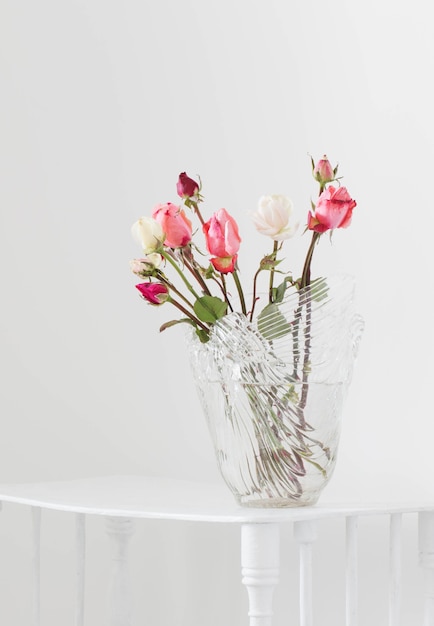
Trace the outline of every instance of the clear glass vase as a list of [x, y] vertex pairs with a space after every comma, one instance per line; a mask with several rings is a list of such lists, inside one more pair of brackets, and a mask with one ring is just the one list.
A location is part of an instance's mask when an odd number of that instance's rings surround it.
[[240, 505], [255, 507], [284, 507], [313, 505], [331, 476], [335, 465], [339, 439], [343, 403], [352, 377], [353, 367], [364, 322], [354, 309], [354, 279], [348, 276], [337, 276], [317, 280], [303, 290], [287, 289], [283, 302], [268, 307], [252, 321], [240, 313], [230, 313], [215, 324], [208, 342], [203, 344], [193, 334], [189, 340], [190, 360], [199, 395], [207, 420], [221, 475]]

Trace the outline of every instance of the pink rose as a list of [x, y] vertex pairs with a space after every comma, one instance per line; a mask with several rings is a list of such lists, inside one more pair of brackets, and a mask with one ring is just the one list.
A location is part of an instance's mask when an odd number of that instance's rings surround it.
[[219, 272], [225, 274], [234, 272], [236, 264], [237, 254], [233, 256], [225, 257], [220, 258], [216, 257], [211, 258], [210, 260], [215, 269]]
[[320, 233], [337, 228], [343, 228], [350, 225], [353, 209], [356, 205], [356, 201], [351, 198], [346, 188], [329, 186], [319, 197], [314, 212], [309, 212], [308, 219], [308, 228]]
[[334, 170], [325, 154], [313, 168], [313, 175], [315, 179], [319, 182], [323, 184], [333, 181], [336, 178], [337, 168], [336, 166], [336, 171]]
[[229, 273], [234, 271], [237, 255], [241, 241], [236, 221], [231, 217], [225, 209], [219, 209], [203, 226], [203, 231], [205, 235], [207, 248], [210, 254], [215, 256], [210, 261], [216, 269], [223, 273]]
[[139, 284], [135, 286], [139, 291], [144, 299], [146, 299], [150, 303], [156, 305], [160, 305], [164, 303], [168, 298], [169, 293], [167, 287], [160, 283], [154, 283], [148, 282], [146, 283]]
[[192, 236], [192, 225], [190, 221], [186, 216], [184, 211], [179, 207], [169, 202], [169, 203], [156, 205], [153, 210], [152, 216], [161, 226], [165, 234], [165, 238], [164, 245], [171, 248], [183, 247], [190, 243]]
[[182, 198], [188, 198], [193, 197], [197, 194], [199, 190], [199, 186], [197, 182], [187, 176], [188, 175], [184, 172], [179, 175], [177, 186], [177, 191], [178, 195]]

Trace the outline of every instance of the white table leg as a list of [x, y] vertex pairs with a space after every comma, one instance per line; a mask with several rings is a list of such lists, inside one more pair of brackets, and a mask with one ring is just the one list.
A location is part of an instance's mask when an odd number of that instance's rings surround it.
[[133, 520], [129, 518], [115, 517], [106, 517], [106, 530], [111, 542], [112, 552], [112, 569], [109, 593], [110, 617], [109, 626], [131, 626], [132, 622], [131, 594], [128, 571], [128, 544], [133, 532]]
[[349, 516], [346, 520], [346, 626], [357, 626], [358, 620], [358, 520], [357, 516]]
[[85, 580], [85, 514], [76, 514], [76, 579], [76, 591], [75, 614], [75, 626], [84, 626], [84, 602]]
[[264, 523], [262, 524], [243, 524], [241, 528], [241, 549], [242, 583], [246, 586], [249, 598], [249, 610], [250, 626], [272, 626], [272, 596], [279, 579], [279, 525], [272, 523]]
[[299, 544], [300, 552], [300, 626], [313, 626], [313, 603], [312, 580], [312, 547], [317, 538], [317, 526], [315, 521], [300, 521], [294, 523], [294, 537]]
[[41, 516], [41, 510], [39, 507], [31, 506], [32, 524], [33, 548], [32, 562], [33, 568], [33, 622], [34, 626], [40, 626], [40, 538]]
[[425, 600], [424, 617], [424, 626], [434, 626], [434, 512], [419, 512], [419, 563], [424, 571], [424, 596]]
[[402, 576], [402, 549], [401, 545], [402, 541], [401, 537], [402, 531], [402, 513], [395, 513], [390, 515], [390, 533], [389, 552], [390, 556], [389, 561], [390, 576], [389, 587], [389, 626], [399, 626], [401, 622], [401, 598]]

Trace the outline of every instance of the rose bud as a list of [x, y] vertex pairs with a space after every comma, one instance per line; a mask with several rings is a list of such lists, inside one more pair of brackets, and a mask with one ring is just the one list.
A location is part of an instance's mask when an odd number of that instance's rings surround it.
[[316, 180], [321, 184], [325, 184], [332, 181], [336, 179], [337, 167], [334, 170], [325, 154], [322, 159], [321, 158], [315, 166], [312, 159], [313, 171], [313, 175]]
[[143, 298], [151, 304], [156, 305], [160, 305], [167, 301], [169, 296], [169, 292], [166, 286], [160, 283], [153, 283], [149, 282], [136, 285], [136, 287], [139, 291]]
[[356, 201], [351, 198], [346, 188], [329, 186], [318, 198], [314, 211], [308, 213], [308, 228], [320, 233], [337, 228], [343, 228], [348, 227], [351, 221], [353, 208], [357, 205]]
[[162, 256], [157, 253], [152, 253], [143, 258], [139, 259], [133, 259], [130, 263], [130, 267], [133, 273], [139, 276], [143, 277], [152, 275], [159, 266], [162, 260]]
[[192, 235], [192, 225], [190, 221], [186, 216], [184, 211], [177, 206], [169, 202], [165, 204], [159, 204], [155, 206], [153, 211], [152, 216], [161, 226], [165, 233], [164, 245], [171, 248], [177, 248], [186, 246], [191, 241]]
[[262, 234], [269, 236], [275, 241], [282, 241], [293, 236], [297, 229], [298, 224], [290, 224], [290, 220], [293, 212], [293, 206], [291, 201], [287, 196], [275, 194], [274, 195], [262, 196], [258, 203], [258, 210], [252, 214], [252, 219], [257, 230]]
[[197, 182], [187, 176], [188, 175], [184, 172], [179, 175], [177, 186], [177, 191], [178, 195], [182, 198], [189, 198], [193, 197], [197, 195], [199, 191], [199, 186]]
[[241, 241], [236, 221], [229, 214], [225, 209], [219, 209], [203, 226], [203, 231], [205, 235], [207, 248], [210, 254], [216, 256], [210, 261], [218, 271], [224, 273], [234, 272], [237, 255]]
[[132, 234], [142, 247], [145, 254], [150, 254], [155, 252], [162, 245], [165, 238], [165, 234], [160, 224], [154, 219], [150, 217], [141, 217], [132, 227]]

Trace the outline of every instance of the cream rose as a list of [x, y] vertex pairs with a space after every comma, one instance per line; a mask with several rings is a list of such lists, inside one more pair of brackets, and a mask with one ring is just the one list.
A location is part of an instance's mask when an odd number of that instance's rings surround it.
[[130, 261], [130, 267], [133, 273], [139, 276], [150, 276], [154, 275], [155, 271], [160, 265], [162, 261], [162, 256], [158, 253], [152, 253], [141, 259], [134, 259]]
[[283, 195], [275, 194], [261, 197], [258, 203], [258, 210], [252, 214], [252, 219], [258, 232], [268, 236], [277, 241], [282, 241], [293, 236], [298, 228], [298, 224], [290, 224], [293, 212], [293, 205], [290, 199]]
[[165, 239], [165, 234], [160, 224], [154, 219], [150, 217], [141, 217], [132, 227], [132, 235], [142, 247], [145, 254], [152, 254], [162, 245]]

